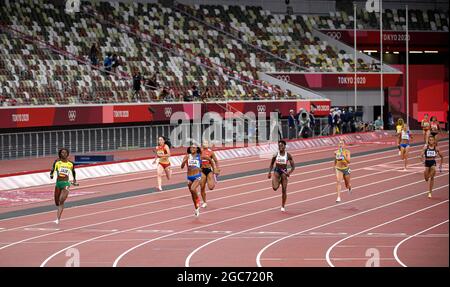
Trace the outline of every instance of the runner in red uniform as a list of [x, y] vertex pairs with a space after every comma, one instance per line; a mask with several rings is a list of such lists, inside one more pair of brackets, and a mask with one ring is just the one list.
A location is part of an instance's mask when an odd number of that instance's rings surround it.
[[155, 159], [153, 163], [158, 164], [157, 169], [157, 186], [158, 190], [162, 191], [162, 186], [161, 188], [163, 174], [165, 173], [166, 176], [168, 180], [170, 180], [172, 172], [170, 166], [170, 145], [171, 147], [170, 141], [169, 141], [164, 137], [159, 137], [158, 140], [158, 144], [159, 144], [156, 148], [156, 155]]
[[[202, 162], [201, 169], [202, 167], [201, 191], [201, 196], [203, 201], [202, 208], [204, 208], [207, 206], [206, 195], [206, 185], [208, 185], [209, 190], [213, 190], [215, 187], [217, 176], [220, 172], [218, 164], [218, 160], [214, 152], [209, 147], [209, 142], [204, 139], [201, 150]], [[211, 160], [214, 161], [215, 169], [213, 169], [212, 165]], [[210, 159], [203, 159], [208, 158]]]

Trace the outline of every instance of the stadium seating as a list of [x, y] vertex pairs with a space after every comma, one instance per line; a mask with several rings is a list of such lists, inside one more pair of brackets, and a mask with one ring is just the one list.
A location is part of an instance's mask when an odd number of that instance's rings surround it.
[[[166, 87], [172, 95], [172, 100], [178, 100], [190, 93], [194, 84], [203, 92], [208, 87], [210, 99], [252, 99], [256, 93], [259, 99], [273, 98], [284, 98], [288, 92], [258, 80], [257, 72], [298, 71], [352, 72], [354, 65], [352, 56], [312, 36], [311, 29], [349, 26], [353, 18], [342, 12], [331, 13], [327, 16], [274, 15], [260, 7], [216, 5], [180, 5], [170, 8], [154, 3], [82, 2], [82, 12], [75, 14], [67, 14], [61, 1], [26, 0], [12, 1], [0, 0], [0, 27], [3, 31], [0, 35], [0, 82], [0, 100], [7, 105], [45, 105], [87, 103], [115, 103], [139, 101], [144, 102], [164, 100], [158, 91], [147, 85], [135, 97], [132, 90], [132, 75], [138, 69], [145, 78], [157, 72], [160, 86]], [[448, 13], [411, 13], [418, 26], [447, 30]], [[103, 59], [108, 52], [117, 54], [122, 63], [114, 72], [104, 71]], [[401, 24], [402, 14], [400, 10], [389, 12], [386, 21], [394, 28]], [[99, 46], [99, 66], [91, 65], [88, 54], [93, 43]], [[359, 25], [367, 27], [377, 22], [375, 16], [363, 14], [366, 20]], [[358, 70], [368, 69], [369, 64], [358, 58]], [[293, 94], [291, 98], [302, 97]]]
[[[408, 16], [409, 20], [408, 25], [410, 30], [443, 31], [448, 32], [448, 24], [449, 22], [448, 11], [432, 10], [430, 9], [426, 10], [408, 9]], [[353, 29], [353, 10], [349, 11], [345, 11], [329, 12], [329, 16], [309, 16], [307, 19], [311, 26], [318, 29]], [[383, 29], [388, 30], [395, 30], [404, 31], [406, 27], [406, 9], [386, 9], [383, 15]], [[357, 10], [357, 25], [358, 29], [378, 29], [380, 25], [379, 13], [369, 13], [364, 8], [358, 7]]]

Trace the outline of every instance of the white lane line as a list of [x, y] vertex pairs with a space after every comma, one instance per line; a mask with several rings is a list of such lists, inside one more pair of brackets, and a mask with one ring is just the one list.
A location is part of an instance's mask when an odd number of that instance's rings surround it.
[[[330, 256], [331, 252], [335, 246], [336, 246], [342, 242], [351, 238], [367, 232], [368, 231], [381, 227], [400, 220], [410, 216], [421, 212], [432, 208], [443, 204], [448, 202], [450, 200], [446, 200], [436, 204], [411, 212], [407, 214], [382, 223], [372, 227], [365, 229], [364, 230], [344, 238], [336, 242], [331, 246], [330, 246], [326, 252], [326, 253], [325, 257], [329, 266], [334, 267], [335, 267], [331, 261]], [[447, 185], [437, 188], [439, 189], [445, 187], [449, 187], [448, 183]]]
[[407, 267], [400, 259], [398, 255], [398, 250], [401, 245], [408, 240], [409, 240], [414, 237], [428, 231], [433, 229], [441, 225], [445, 224], [449, 222], [448, 218], [447, 220], [432, 226], [428, 228], [414, 234], [404, 239], [398, 243], [395, 247], [393, 251], [393, 254], [395, 259], [401, 266], [406, 267]]
[[[2, 247], [0, 247], [0, 250], [31, 240], [37, 239], [42, 237], [59, 233], [66, 231], [70, 231], [92, 226], [123, 220], [156, 213], [177, 209], [188, 206], [193, 205], [190, 203], [185, 205], [168, 208], [161, 210], [153, 211], [131, 216], [119, 218], [102, 222], [95, 223], [83, 226], [73, 228], [62, 231], [54, 232], [24, 239]], [[175, 221], [188, 218], [192, 216], [185, 216], [167, 220], [162, 222], [158, 222], [122, 231], [112, 233], [112, 234], [100, 236], [101, 237], [108, 236], [120, 233], [151, 226], [158, 225], [164, 223]], [[253, 201], [241, 203], [236, 205], [209, 211], [203, 213], [216, 212], [222, 210], [253, 203], [271, 199], [279, 197], [277, 195]], [[218, 201], [225, 198], [229, 198], [266, 190], [269, 188], [265, 187], [263, 188], [246, 192], [223, 197], [211, 200], [209, 201]], [[336, 184], [333, 182], [325, 185], [317, 186], [290, 193], [293, 194], [300, 193], [309, 190], [314, 189], [318, 187], [332, 185]], [[382, 171], [354, 178], [352, 179], [354, 180], [361, 178], [372, 176], [379, 174], [385, 173], [387, 171]], [[298, 183], [305, 182], [317, 179], [322, 177], [315, 178], [291, 182], [291, 185]], [[77, 246], [96, 239], [100, 237], [96, 237], [80, 242]], [[397, 177], [389, 178], [382, 181], [387, 181], [407, 176], [409, 175], [403, 175]], [[364, 161], [357, 163], [368, 162], [376, 159], [372, 159]], [[331, 175], [325, 175], [324, 177], [333, 176]], [[326, 171], [330, 168], [325, 168]], [[304, 175], [304, 173], [299, 175]]]
[[[86, 214], [65, 218], [61, 221], [65, 221], [87, 216], [88, 216], [130, 208], [135, 207], [152, 204], [168, 201], [181, 198], [190, 197], [190, 195], [183, 195], [155, 201], [146, 202], [114, 208]], [[253, 185], [256, 183], [261, 183], [269, 180], [265, 179], [263, 180], [255, 181], [251, 181], [241, 184], [223, 187], [224, 188], [217, 188], [212, 191], [209, 191], [209, 193], [225, 190], [232, 188], [240, 187], [249, 185]], [[38, 225], [51, 223], [54, 221], [46, 221], [42, 222], [13, 228], [2, 230], [0, 232], [11, 231], [24, 228]], [[320, 171], [330, 170], [327, 166], [326, 168], [310, 170], [305, 172], [292, 174], [291, 177], [292, 178], [302, 175], [313, 173]], [[379, 158], [377, 158], [355, 162], [353, 165], [360, 164], [393, 157], [397, 157], [397, 155], [392, 155]], [[310, 165], [304, 167], [306, 168], [323, 164], [329, 164], [325, 162], [326, 163], [318, 163]], [[259, 175], [244, 176], [239, 179], [246, 178], [256, 176], [261, 176], [261, 174], [257, 174]], [[171, 191], [185, 189], [185, 187], [169, 190]], [[356, 158], [368, 157], [371, 155], [363, 155]], [[309, 179], [310, 180], [318, 179], [322, 177], [319, 177]], [[378, 153], [381, 154], [392, 151], [386, 151], [383, 152]], [[124, 198], [113, 200], [111, 201], [123, 200]], [[48, 212], [54, 212], [53, 210]], [[228, 179], [231, 180], [236, 180], [234, 179]], [[147, 196], [145, 195], [139, 195], [142, 196]], [[419, 150], [414, 152], [419, 152]], [[400, 161], [398, 160], [393, 162]]]
[[[416, 197], [421, 196], [427, 192], [424, 192], [419, 194], [408, 197], [380, 206], [361, 212], [356, 214], [328, 222], [324, 224], [307, 229], [279, 239], [267, 245], [263, 248], [261, 249], [256, 258], [256, 262], [258, 267], [262, 267], [260, 260], [261, 260], [261, 255], [270, 247], [281, 241], [299, 234], [310, 231], [311, 230], [319, 228], [338, 222], [363, 214], [367, 213], [371, 211], [379, 209], [383, 207], [389, 206], [394, 204], [400, 202]], [[377, 193], [376, 195], [397, 189], [399, 188], [392, 188], [394, 189], [387, 190], [383, 192]], [[409, 184], [405, 185], [407, 186], [418, 183], [420, 183], [423, 181], [419, 181]], [[437, 188], [438, 189], [448, 187], [448, 184]], [[445, 176], [446, 175], [442, 175], [438, 177]]]

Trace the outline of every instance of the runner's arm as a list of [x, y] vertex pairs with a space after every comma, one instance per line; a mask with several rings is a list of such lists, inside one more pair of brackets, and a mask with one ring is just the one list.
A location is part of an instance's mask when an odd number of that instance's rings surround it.
[[55, 160], [52, 166], [50, 173], [50, 179], [53, 179], [54, 174], [56, 166], [57, 160]]
[[289, 172], [288, 171], [288, 176], [289, 176], [294, 172], [295, 168], [295, 164], [293, 158], [289, 152], [287, 157], [288, 159], [288, 160], [290, 163], [291, 168]]
[[186, 156], [184, 157], [182, 162], [181, 165], [181, 169], [184, 169], [184, 167], [186, 164], [188, 159], [188, 155], [184, 155]]
[[214, 173], [218, 174], [220, 173], [219, 162], [214, 152], [213, 152], [211, 157], [213, 162], [214, 162], [215, 166], [214, 169]]
[[276, 155], [275, 157], [274, 155], [271, 161], [271, 163], [269, 169], [268, 178], [271, 178], [271, 173], [273, 169], [274, 164], [276, 159]]
[[426, 148], [423, 148], [421, 153], [420, 156], [421, 161], [424, 162], [425, 160], [425, 154]]
[[444, 157], [438, 149], [436, 146], [436, 151], [440, 158], [441, 159], [440, 164], [440, 169], [442, 169], [442, 166], [444, 161]]
[[349, 163], [350, 163], [351, 156], [350, 155], [350, 151], [346, 150], [348, 151], [344, 152], [344, 157], [346, 162]]
[[72, 170], [73, 181], [73, 185], [75, 185], [75, 186], [79, 184], [77, 184], [76, 175], [75, 166], [73, 162], [72, 164], [72, 168], [71, 172]]

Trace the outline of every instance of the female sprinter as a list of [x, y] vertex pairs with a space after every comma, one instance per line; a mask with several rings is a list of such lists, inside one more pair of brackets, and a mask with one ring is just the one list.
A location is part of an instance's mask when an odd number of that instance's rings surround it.
[[[202, 157], [200, 148], [192, 144], [187, 150], [187, 153], [184, 158], [181, 165], [182, 170], [186, 165], [188, 166], [187, 173], [188, 187], [191, 193], [191, 194], [195, 209], [194, 213], [197, 218], [200, 212], [200, 197], [198, 193], [197, 189], [200, 184], [201, 179], [202, 175], [201, 168]], [[205, 159], [210, 160], [214, 168], [215, 168], [214, 164], [210, 158], [206, 156], [202, 158]]]
[[335, 156], [334, 165], [336, 176], [336, 187], [337, 197], [336, 201], [338, 204], [341, 200], [340, 195], [341, 183], [343, 178], [346, 187], [351, 194], [351, 190], [350, 175], [351, 171], [349, 167], [350, 159], [350, 151], [344, 148], [344, 142], [341, 138], [339, 141], [339, 149], [335, 152]]
[[163, 138], [162, 136], [158, 138], [158, 145], [156, 148], [156, 155], [155, 159], [153, 163], [156, 164], [158, 161], [157, 172], [157, 183], [158, 185], [157, 187], [161, 192], [162, 188], [161, 186], [163, 174], [164, 172], [168, 180], [170, 180], [172, 172], [170, 166], [170, 160], [169, 162], [170, 154], [170, 149], [171, 145], [169, 141], [164, 137]]
[[407, 124], [404, 124], [403, 127], [401, 134], [399, 135], [401, 154], [401, 159], [404, 160], [404, 171], [406, 171], [407, 167], [408, 155], [409, 151], [410, 141], [412, 138], [412, 134], [411, 136], [409, 128]]
[[210, 160], [203, 158], [201, 167], [202, 167], [201, 190], [201, 196], [203, 201], [202, 208], [207, 208], [206, 195], [206, 185], [208, 185], [209, 190], [214, 190], [216, 182], [215, 175], [219, 175], [220, 171], [217, 158], [215, 154], [209, 147], [209, 142], [205, 139], [202, 144], [201, 152], [201, 156], [211, 158], [214, 162], [216, 167], [213, 171]]
[[423, 150], [421, 156], [421, 160], [425, 163], [425, 167], [424, 176], [426, 182], [429, 182], [429, 187], [428, 198], [432, 198], [432, 191], [434, 183], [434, 178], [436, 171], [435, 172], [436, 161], [435, 159], [438, 154], [441, 159], [439, 168], [442, 170], [443, 160], [443, 156], [438, 149], [436, 145], [436, 140], [431, 134], [428, 139], [428, 144]]
[[434, 137], [435, 139], [435, 143], [437, 146], [438, 142], [438, 135], [440, 131], [440, 128], [439, 123], [436, 116], [434, 116], [431, 118], [430, 129], [430, 135]]
[[59, 225], [60, 220], [64, 207], [65, 200], [67, 199], [69, 192], [69, 188], [71, 184], [69, 181], [69, 174], [71, 171], [73, 178], [73, 185], [78, 186], [76, 179], [76, 175], [73, 163], [68, 160], [69, 152], [67, 148], [61, 148], [58, 153], [59, 159], [54, 161], [52, 168], [50, 172], [50, 177], [52, 180], [55, 170], [57, 174], [56, 184], [54, 192], [54, 196], [55, 204], [57, 207], [57, 218], [54, 222]]
[[[272, 188], [276, 191], [279, 187], [281, 182], [282, 188], [282, 200], [281, 211], [285, 213], [285, 207], [287, 196], [287, 190], [288, 178], [292, 173], [295, 169], [295, 164], [293, 158], [290, 153], [286, 152], [286, 143], [283, 139], [278, 142], [279, 151], [273, 157], [269, 168], [268, 179], [272, 178]], [[291, 167], [289, 173], [287, 170], [287, 163], [289, 162]], [[272, 177], [272, 170], [275, 163], [276, 164]]]
[[425, 113], [424, 118], [421, 123], [421, 125], [423, 132], [424, 140], [426, 146], [427, 144], [428, 138], [430, 134], [430, 122], [428, 114], [426, 114]]
[[401, 118], [400, 117], [397, 121], [396, 129], [397, 141], [397, 146], [399, 150], [399, 155], [401, 155], [400, 140], [400, 135], [403, 129], [404, 123], [403, 119]]

